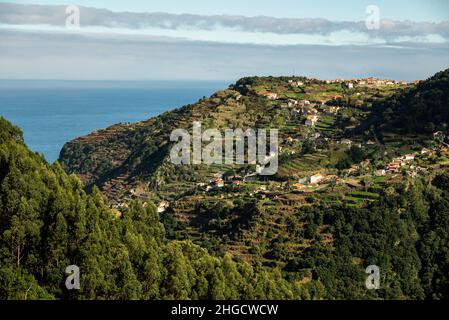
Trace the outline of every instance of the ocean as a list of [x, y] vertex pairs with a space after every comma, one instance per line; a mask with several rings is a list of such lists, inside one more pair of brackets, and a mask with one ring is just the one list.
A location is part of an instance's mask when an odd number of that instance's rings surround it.
[[25, 140], [30, 149], [43, 154], [50, 163], [54, 162], [59, 156], [60, 150], [66, 142], [91, 132], [117, 123], [134, 122], [145, 120], [158, 115], [166, 111], [196, 102], [204, 96], [208, 97], [214, 92], [228, 87], [231, 82], [213, 81], [21, 81], [0, 80], [0, 115], [21, 128], [24, 133]]

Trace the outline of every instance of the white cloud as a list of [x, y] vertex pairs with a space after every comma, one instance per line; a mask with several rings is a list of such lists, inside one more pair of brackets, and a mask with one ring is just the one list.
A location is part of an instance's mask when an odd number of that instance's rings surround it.
[[[392, 41], [400, 41], [428, 42], [434, 40], [438, 42], [449, 42], [449, 22], [432, 23], [426, 22], [400, 21], [382, 20], [380, 30], [368, 30], [363, 21], [332, 21], [316, 18], [291, 19], [268, 17], [252, 17], [221, 15], [210, 16], [185, 14], [115, 12], [104, 9], [81, 7], [81, 26], [88, 31], [118, 32], [123, 33], [162, 35], [188, 38], [194, 40], [216, 40], [224, 42], [289, 44], [293, 43], [314, 44], [318, 43], [337, 44], [347, 44], [352, 43], [369, 44]], [[48, 25], [61, 28], [65, 25], [65, 6], [27, 5], [0, 3], [0, 22], [4, 25], [27, 25], [31, 28], [39, 28], [35, 25]]]

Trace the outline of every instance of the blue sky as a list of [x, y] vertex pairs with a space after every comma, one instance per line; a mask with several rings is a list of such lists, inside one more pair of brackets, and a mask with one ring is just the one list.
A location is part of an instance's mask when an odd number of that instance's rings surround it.
[[445, 0], [344, 0], [340, 1], [330, 0], [244, 0], [228, 0], [224, 1], [198, 0], [165, 0], [161, 1], [147, 0], [130, 0], [122, 1], [100, 0], [42, 0], [38, 1], [20, 0], [1, 1], [2, 2], [45, 4], [76, 4], [109, 9], [116, 11], [149, 12], [159, 11], [173, 13], [191, 13], [208, 15], [215, 14], [227, 14], [251, 16], [263, 15], [276, 17], [291, 18], [319, 17], [331, 20], [363, 20], [365, 16], [365, 8], [369, 5], [377, 5], [381, 10], [382, 17], [386, 19], [424, 21], [437, 22], [449, 20], [449, 1]]
[[[449, 0], [317, 0], [313, 1], [297, 0], [230, 0], [222, 1], [200, 0], [171, 0], [155, 1], [133, 0], [118, 1], [94, 0], [0, 0], [0, 76], [5, 79], [121, 80], [189, 80], [232, 80], [251, 75], [287, 75], [293, 73], [321, 78], [376, 76], [401, 80], [423, 79], [449, 66]], [[380, 10], [380, 29], [370, 30], [365, 26], [366, 7], [375, 4]], [[81, 26], [75, 30], [67, 28], [65, 8], [72, 4], [79, 5]]]

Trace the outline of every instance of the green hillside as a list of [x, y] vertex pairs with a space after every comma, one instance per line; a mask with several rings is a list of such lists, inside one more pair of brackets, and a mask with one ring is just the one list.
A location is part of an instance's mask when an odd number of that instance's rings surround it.
[[[448, 197], [446, 183], [449, 166], [449, 150], [444, 132], [436, 134], [433, 130], [444, 129], [447, 91], [444, 72], [417, 85], [375, 79], [362, 79], [326, 81], [301, 77], [255, 77], [243, 78], [228, 88], [198, 102], [139, 123], [117, 125], [68, 142], [62, 150], [60, 159], [62, 167], [85, 182], [89, 193], [97, 187], [107, 198], [113, 211], [126, 216], [131, 201], [160, 204], [160, 218], [165, 228], [166, 237], [172, 241], [189, 241], [207, 249], [211, 255], [220, 259], [227, 256], [234, 261], [257, 269], [276, 270], [283, 278], [314, 288], [322, 285], [319, 296], [330, 299], [442, 299], [448, 296], [447, 263]], [[170, 162], [169, 155], [172, 144], [169, 140], [170, 133], [177, 128], [190, 129], [194, 121], [201, 121], [203, 129], [278, 128], [280, 137], [279, 169], [276, 175], [266, 177], [254, 175], [254, 165], [175, 165]], [[434, 118], [440, 121], [430, 130], [406, 124], [398, 129], [393, 123], [405, 112], [411, 119], [426, 109], [432, 110]], [[366, 267], [375, 264], [382, 270], [382, 289], [371, 291], [365, 288]], [[213, 182], [217, 175], [224, 177], [219, 187]], [[305, 121], [309, 115], [317, 116], [314, 123]], [[394, 115], [387, 119], [386, 112]]]
[[373, 113], [370, 121], [382, 130], [393, 131], [399, 131], [409, 133], [431, 134], [437, 131], [443, 131], [448, 132], [449, 124], [449, 68], [420, 83], [414, 88], [400, 92], [382, 101], [380, 101], [373, 106]]
[[[304, 285], [296, 281], [286, 281], [279, 270], [270, 270], [260, 267], [254, 268], [247, 264], [234, 262], [229, 256], [215, 257], [189, 241], [167, 241], [154, 205], [135, 202], [130, 203], [128, 209], [121, 213], [109, 209], [106, 200], [95, 187], [89, 196], [82, 190], [83, 186], [76, 176], [65, 174], [57, 162], [50, 167], [41, 156], [31, 152], [24, 144], [21, 131], [0, 117], [0, 299], [188, 299], [300, 299], [320, 298], [325, 294], [320, 282]], [[80, 269], [80, 290], [68, 291], [65, 286], [65, 268], [76, 264]]]

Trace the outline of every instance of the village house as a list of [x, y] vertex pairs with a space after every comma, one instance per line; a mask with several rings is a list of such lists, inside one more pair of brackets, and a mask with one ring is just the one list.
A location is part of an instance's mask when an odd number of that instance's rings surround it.
[[158, 213], [162, 213], [166, 211], [169, 206], [169, 202], [168, 202], [164, 200], [159, 203], [157, 207], [157, 211]]
[[403, 155], [403, 160], [408, 161], [413, 161], [415, 159], [415, 155], [413, 154], [408, 154], [404, 156]]
[[265, 97], [271, 100], [276, 100], [278, 97], [279, 96], [275, 93], [268, 93], [264, 94]]
[[289, 99], [288, 102], [288, 107], [292, 107], [298, 105], [298, 101], [297, 100]]
[[224, 186], [223, 174], [219, 173], [218, 173], [214, 175], [211, 181], [211, 185], [216, 187], [219, 188], [223, 188]]
[[350, 82], [349, 82], [345, 84], [348, 89], [353, 89], [354, 88], [354, 84]]
[[305, 124], [307, 126], [313, 127], [316, 124], [318, 120], [318, 116], [316, 115], [308, 115]]
[[353, 142], [352, 140], [348, 139], [343, 139], [339, 142], [342, 144], [344, 144], [348, 146], [352, 146]]
[[328, 106], [327, 112], [331, 114], [337, 114], [340, 109], [340, 107], [334, 106], [330, 106], [329, 108]]
[[380, 170], [377, 170], [374, 172], [375, 176], [381, 177], [379, 176], [385, 176], [386, 174], [386, 170], [384, 169], [378, 169]]
[[366, 83], [370, 84], [374, 84], [376, 83], [378, 79], [374, 77], [368, 77], [370, 78], [362, 79], [366, 81]]
[[420, 153], [422, 154], [420, 155], [426, 155], [431, 153], [431, 150], [426, 148], [423, 148]]
[[289, 80], [290, 86], [293, 87], [299, 87], [304, 85], [305, 84], [301, 81], [297, 81]]
[[313, 185], [316, 184], [320, 183], [321, 182], [325, 179], [325, 176], [321, 174], [317, 174], [312, 176], [311, 175], [309, 183]]
[[399, 159], [396, 158], [388, 164], [387, 169], [390, 172], [397, 172], [403, 164], [403, 162]]

